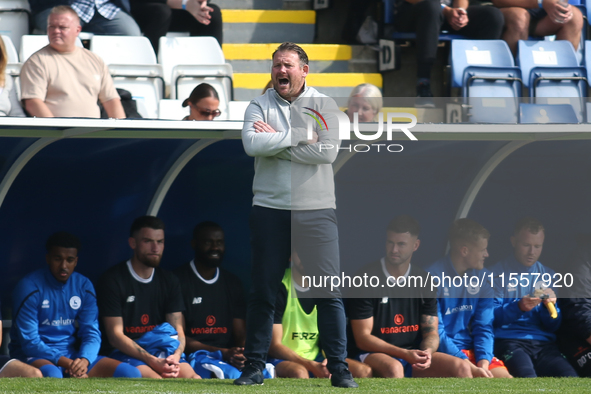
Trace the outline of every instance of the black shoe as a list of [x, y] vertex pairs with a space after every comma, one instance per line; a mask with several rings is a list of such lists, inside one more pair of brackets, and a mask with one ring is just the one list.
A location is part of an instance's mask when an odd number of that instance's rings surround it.
[[347, 369], [342, 371], [331, 375], [331, 383], [333, 387], [348, 388], [359, 388], [358, 384], [354, 380], [349, 370]]
[[417, 85], [416, 89], [417, 93], [417, 97], [415, 106], [422, 108], [434, 108], [435, 104], [433, 100], [433, 95], [431, 91], [429, 82], [422, 82]]
[[262, 385], [264, 380], [262, 372], [257, 368], [251, 365], [244, 368], [240, 377], [234, 380], [234, 385]]

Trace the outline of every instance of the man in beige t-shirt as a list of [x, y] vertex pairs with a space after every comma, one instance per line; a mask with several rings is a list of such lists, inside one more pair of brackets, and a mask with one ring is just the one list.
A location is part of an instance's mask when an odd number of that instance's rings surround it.
[[81, 30], [79, 18], [76, 12], [69, 6], [58, 6], [53, 8], [48, 19], [48, 31], [49, 45], [34, 53], [24, 64], [20, 75], [21, 81], [21, 95], [25, 108], [30, 115], [38, 117], [77, 117], [100, 118], [100, 109], [96, 101], [100, 100], [110, 118], [125, 118], [125, 114], [107, 67], [99, 56], [85, 49], [76, 46], [76, 40]]

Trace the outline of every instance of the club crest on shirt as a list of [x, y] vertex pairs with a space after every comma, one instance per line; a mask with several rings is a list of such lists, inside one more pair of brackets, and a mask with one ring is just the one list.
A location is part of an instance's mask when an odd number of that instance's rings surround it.
[[76, 296], [72, 296], [74, 297], [71, 297], [69, 303], [71, 308], [75, 310], [79, 309], [81, 305], [81, 301], [80, 297]]
[[470, 285], [468, 286], [467, 287], [467, 292], [472, 295], [475, 295], [479, 293], [480, 288], [478, 286], [474, 286]]

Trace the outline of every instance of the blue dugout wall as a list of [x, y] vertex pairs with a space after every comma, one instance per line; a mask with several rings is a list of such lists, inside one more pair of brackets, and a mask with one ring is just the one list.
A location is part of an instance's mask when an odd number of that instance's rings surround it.
[[[53, 231], [66, 230], [80, 236], [83, 245], [77, 270], [94, 281], [110, 266], [131, 257], [127, 241], [129, 227], [134, 218], [156, 210], [167, 226], [163, 268], [173, 269], [193, 257], [189, 244], [193, 226], [201, 220], [217, 220], [226, 230], [226, 267], [240, 276], [248, 287], [250, 283], [250, 256], [248, 218], [252, 196], [253, 159], [245, 155], [239, 138], [241, 122], [196, 122], [84, 120], [2, 119], [0, 126], [0, 237], [0, 294], [4, 319], [10, 319], [10, 295], [17, 281], [27, 273], [44, 265], [44, 242]], [[574, 234], [587, 232], [591, 191], [591, 131], [587, 125], [498, 126], [450, 125], [418, 125], [413, 130], [419, 141], [414, 143], [401, 134], [392, 142], [404, 146], [401, 153], [373, 152], [351, 154], [343, 150], [335, 164], [337, 200], [342, 264], [348, 272], [383, 255], [386, 224], [394, 216], [405, 212], [418, 218], [422, 225], [421, 246], [413, 259], [416, 263], [427, 264], [445, 254], [447, 227], [456, 217], [467, 216], [480, 222], [492, 232], [489, 264], [510, 253], [509, 237], [515, 220], [527, 214], [540, 218], [546, 224], [547, 236], [541, 260], [556, 269], [574, 246]], [[178, 162], [187, 152], [191, 153], [184, 164]], [[179, 174], [169, 176], [175, 165]], [[170, 188], [161, 189], [168, 179]]]

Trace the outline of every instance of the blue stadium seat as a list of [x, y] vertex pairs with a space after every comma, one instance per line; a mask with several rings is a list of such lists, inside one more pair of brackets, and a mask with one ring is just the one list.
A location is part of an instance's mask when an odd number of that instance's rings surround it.
[[551, 41], [526, 41], [520, 40], [518, 44], [518, 64], [521, 70], [525, 86], [529, 88], [530, 97], [586, 97], [585, 91], [586, 75], [585, 69], [578, 65], [574, 49], [571, 43], [565, 40]]
[[543, 104], [531, 104], [523, 103], [519, 105], [520, 111], [520, 123], [525, 124], [565, 123], [579, 123], [579, 120], [572, 106], [568, 104], [547, 105]]
[[587, 73], [588, 76], [589, 74], [589, 70], [591, 66], [591, 47], [588, 47], [588, 45], [591, 45], [591, 41], [587, 40], [586, 42], [585, 40], [585, 47], [590, 49], [587, 51], [585, 51], [584, 61], [583, 63], [585, 66]]
[[501, 40], [453, 40], [451, 44], [450, 60], [451, 70], [451, 86], [462, 88], [462, 95], [468, 103], [468, 121], [476, 123], [517, 123], [518, 101], [521, 90], [521, 73], [514, 63], [513, 57], [506, 42]]
[[[591, 0], [579, 0], [581, 5], [579, 6], [583, 12], [583, 10], [584, 10], [583, 14], [586, 16], [587, 20], [588, 23], [591, 24]], [[575, 4], [571, 1], [575, 1], [577, 0], [572, 0], [568, 2], [571, 4]]]
[[[519, 68], [515, 66], [514, 60], [509, 48], [504, 40], [462, 40], [452, 40], [450, 56], [452, 87], [464, 88], [462, 92], [464, 97], [517, 97], [519, 93], [515, 86], [521, 79], [521, 74]], [[483, 85], [488, 91], [486, 95], [481, 94]], [[478, 89], [478, 95], [475, 94]]]
[[572, 43], [564, 40], [558, 41], [518, 41], [518, 64], [521, 69], [524, 84], [529, 90], [529, 94], [536, 104], [571, 104], [580, 122], [583, 120], [583, 109], [581, 99], [586, 96], [587, 81], [585, 67], [579, 66]]

